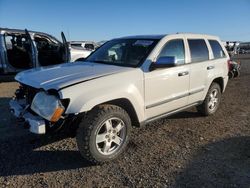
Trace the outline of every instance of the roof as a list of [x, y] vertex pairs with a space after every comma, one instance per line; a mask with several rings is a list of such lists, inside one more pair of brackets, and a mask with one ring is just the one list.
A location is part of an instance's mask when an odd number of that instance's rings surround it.
[[96, 44], [96, 42], [92, 41], [67, 41], [72, 44], [79, 43], [89, 43]]
[[153, 35], [141, 35], [129, 36], [118, 38], [121, 39], [159, 39], [159, 40], [167, 36], [176, 35], [185, 35], [187, 37], [194, 37], [209, 38], [219, 38], [216, 36], [204, 34], [188, 33], [175, 33], [173, 34], [169, 34]]
[[140, 35], [130, 36], [122, 37], [119, 39], [161, 39], [167, 35], [165, 34], [161, 34], [163, 35]]
[[[4, 28], [0, 28], [0, 31], [4, 31], [18, 33], [25, 33], [25, 29], [16, 29]], [[40, 34], [52, 36], [50, 34], [42, 32], [34, 31], [26, 29], [31, 33], [35, 33]]]
[[[3, 31], [14, 33], [19, 33], [23, 34], [25, 33], [25, 29], [17, 29], [3, 28], [0, 27], [0, 33]], [[47, 33], [41, 32], [36, 31], [28, 30], [29, 33], [34, 33], [40, 35], [38, 34], [48, 36], [56, 40], [56, 41], [60, 42], [57, 38]]]

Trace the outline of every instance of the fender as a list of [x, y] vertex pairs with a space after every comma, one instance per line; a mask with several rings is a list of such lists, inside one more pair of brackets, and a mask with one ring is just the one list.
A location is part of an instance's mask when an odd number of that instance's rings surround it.
[[59, 91], [60, 98], [64, 99], [68, 98], [70, 101], [69, 105], [65, 113], [68, 114], [73, 114], [85, 112], [89, 111], [96, 106], [103, 103], [109, 101], [123, 98], [129, 100], [133, 106], [137, 115], [139, 122], [144, 121], [144, 97], [143, 74], [140, 68], [135, 70], [118, 74], [111, 75], [103, 77], [100, 79], [95, 79], [67, 87]]

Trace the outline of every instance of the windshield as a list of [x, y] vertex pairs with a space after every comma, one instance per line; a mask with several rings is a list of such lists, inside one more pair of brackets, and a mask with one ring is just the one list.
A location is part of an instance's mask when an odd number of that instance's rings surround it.
[[98, 49], [85, 60], [87, 61], [114, 65], [123, 66], [136, 67], [140, 66], [147, 57], [156, 44], [157, 44], [158, 40], [150, 39], [115, 39], [105, 43], [105, 44]]

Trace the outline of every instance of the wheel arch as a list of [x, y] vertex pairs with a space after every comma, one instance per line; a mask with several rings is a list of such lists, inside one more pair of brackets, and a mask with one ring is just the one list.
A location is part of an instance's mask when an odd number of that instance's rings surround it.
[[222, 94], [224, 91], [224, 81], [222, 77], [217, 77], [219, 78], [215, 78], [210, 85], [210, 87], [212, 83], [217, 83], [220, 87]]
[[118, 106], [122, 108], [127, 112], [131, 119], [132, 125], [133, 126], [138, 126], [140, 125], [138, 117], [135, 109], [131, 102], [128, 99], [124, 98], [118, 98], [120, 99], [116, 99], [104, 102], [95, 106], [94, 109], [96, 106], [103, 105], [114, 105]]

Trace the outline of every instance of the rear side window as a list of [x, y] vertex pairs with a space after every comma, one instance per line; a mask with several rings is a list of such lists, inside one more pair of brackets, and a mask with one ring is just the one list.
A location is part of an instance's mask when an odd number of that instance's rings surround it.
[[212, 49], [213, 53], [215, 59], [220, 58], [226, 57], [225, 56], [225, 54], [221, 46], [218, 41], [214, 40], [209, 40], [209, 43]]
[[184, 64], [185, 62], [185, 56], [184, 43], [182, 39], [175, 39], [177, 40], [172, 40], [166, 43], [166, 44], [163, 48], [159, 56], [157, 57], [170, 56], [174, 56], [175, 58], [175, 62], [177, 65]]
[[190, 47], [191, 58], [191, 62], [197, 62], [204, 61], [209, 59], [209, 55], [208, 50], [206, 43], [203, 39], [188, 39], [189, 49]]

